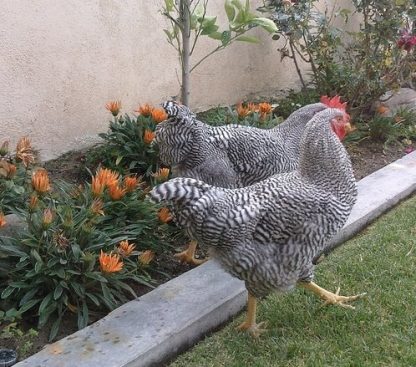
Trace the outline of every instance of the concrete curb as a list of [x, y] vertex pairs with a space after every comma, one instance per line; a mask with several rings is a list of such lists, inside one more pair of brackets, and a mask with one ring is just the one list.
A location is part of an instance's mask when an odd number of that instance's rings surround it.
[[[220, 269], [216, 263], [210, 261], [168, 282], [147, 294], [118, 308], [99, 321], [53, 344], [46, 346], [42, 351], [15, 365], [17, 367], [88, 367], [128, 367], [151, 366], [167, 360], [193, 344], [209, 332], [237, 313], [244, 307], [246, 300], [246, 293], [243, 282], [233, 278]], [[351, 237], [380, 215], [416, 190], [416, 151], [368, 176], [358, 183], [359, 191], [358, 200], [346, 225], [333, 243], [335, 245]]]

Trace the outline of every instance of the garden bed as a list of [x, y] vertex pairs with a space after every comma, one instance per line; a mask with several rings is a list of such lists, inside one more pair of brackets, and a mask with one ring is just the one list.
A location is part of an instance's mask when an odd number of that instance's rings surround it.
[[[403, 150], [401, 146], [392, 146], [386, 150], [383, 144], [367, 140], [358, 144], [354, 143], [347, 144], [347, 148], [350, 154], [357, 179], [358, 180], [368, 175], [386, 165], [394, 161], [404, 155]], [[82, 168], [85, 161], [85, 151], [73, 151], [65, 154], [55, 160], [49, 161], [44, 164], [52, 179], [64, 179], [73, 183], [81, 183], [86, 179], [86, 175]], [[176, 251], [173, 249], [159, 255], [155, 260], [154, 268], [159, 271], [151, 273], [155, 287], [193, 268], [192, 266], [179, 263], [173, 256]], [[40, 330], [39, 334], [33, 342], [33, 346], [28, 351], [28, 355], [34, 354], [41, 349], [44, 345], [48, 343], [48, 327]], [[76, 331], [76, 317], [74, 316], [67, 319], [63, 325], [57, 339], [59, 339]], [[134, 289], [138, 296], [145, 294], [154, 288], [143, 286], [135, 286]], [[0, 338], [0, 344], [11, 347], [15, 347], [20, 342], [18, 337], [13, 340], [2, 341]], [[36, 326], [35, 319], [33, 323], [26, 323], [23, 327], [27, 328]], [[202, 253], [198, 254], [202, 257], [206, 255]]]

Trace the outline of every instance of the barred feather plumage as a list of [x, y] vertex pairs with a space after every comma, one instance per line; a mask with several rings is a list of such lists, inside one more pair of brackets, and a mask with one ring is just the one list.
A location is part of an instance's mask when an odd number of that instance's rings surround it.
[[295, 171], [275, 175], [248, 187], [233, 189], [216, 187], [197, 180], [182, 178], [173, 179], [152, 190], [151, 195], [154, 200], [166, 200], [172, 204], [181, 217], [180, 222], [187, 230], [191, 237], [210, 248], [211, 255], [231, 274], [245, 281], [248, 291], [256, 297], [264, 296], [272, 290], [284, 291], [292, 288], [298, 280], [309, 281], [313, 278], [313, 257], [324, 249], [329, 239], [338, 232], [347, 219], [355, 202], [357, 193], [356, 185], [348, 155], [337, 137], [330, 128], [330, 122], [332, 118], [343, 115], [343, 110], [327, 109], [315, 115], [307, 125], [300, 143], [299, 167]]

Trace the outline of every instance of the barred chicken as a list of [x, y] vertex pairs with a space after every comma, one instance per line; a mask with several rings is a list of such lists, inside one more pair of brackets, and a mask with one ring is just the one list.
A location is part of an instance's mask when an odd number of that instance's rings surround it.
[[274, 291], [287, 291], [298, 285], [318, 294], [327, 304], [337, 304], [344, 307], [353, 307], [348, 304], [363, 295], [346, 297], [323, 289], [313, 282], [313, 258], [324, 250], [329, 240], [339, 231], [346, 221], [356, 200], [357, 193], [356, 184], [349, 157], [339, 138], [344, 135], [347, 124], [345, 111], [339, 109], [329, 108], [316, 114], [307, 124], [299, 145], [299, 166], [295, 171], [275, 175], [248, 187], [235, 189], [219, 188], [191, 178], [175, 178], [156, 187], [149, 193], [153, 201], [167, 202], [174, 206], [177, 222], [186, 229], [190, 236], [209, 248], [210, 254], [230, 274], [244, 281], [248, 292], [248, 308], [246, 320], [238, 327], [257, 337], [263, 330], [262, 323], [256, 324], [256, 300]]
[[[194, 178], [216, 186], [227, 188], [236, 188], [248, 186], [267, 178], [276, 173], [289, 172], [297, 168], [299, 157], [299, 148], [300, 138], [305, 128], [306, 124], [314, 115], [330, 106], [345, 109], [345, 104], [341, 103], [339, 97], [329, 98], [323, 97], [320, 103], [312, 104], [302, 107], [290, 115], [286, 121], [271, 129], [263, 129], [235, 124], [217, 127], [213, 127], [197, 120], [195, 115], [187, 107], [172, 101], [166, 102], [162, 105], [170, 118], [157, 126], [155, 140], [159, 148], [161, 161], [165, 164], [171, 166], [174, 176]], [[176, 255], [183, 262], [194, 264], [199, 264], [205, 260], [195, 259], [196, 241], [191, 241], [188, 249]]]

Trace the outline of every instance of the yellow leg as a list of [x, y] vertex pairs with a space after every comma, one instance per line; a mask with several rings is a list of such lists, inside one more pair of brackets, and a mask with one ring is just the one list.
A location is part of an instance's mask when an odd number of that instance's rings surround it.
[[256, 338], [267, 329], [261, 327], [266, 324], [263, 322], [256, 324], [256, 314], [257, 302], [256, 298], [249, 293], [248, 295], [247, 312], [245, 321], [236, 328], [238, 330], [246, 330], [252, 336]]
[[317, 295], [324, 300], [324, 305], [338, 305], [342, 307], [347, 308], [353, 309], [355, 308], [347, 303], [357, 300], [367, 294], [364, 293], [352, 296], [340, 296], [339, 293], [340, 289], [339, 287], [335, 293], [326, 290], [320, 287], [316, 284], [312, 282], [299, 282], [298, 285], [312, 292]]
[[191, 241], [187, 249], [184, 251], [174, 255], [177, 259], [178, 258], [181, 263], [186, 263], [194, 265], [199, 265], [203, 263], [209, 259], [196, 259], [195, 256], [196, 249], [197, 245], [197, 241]]

